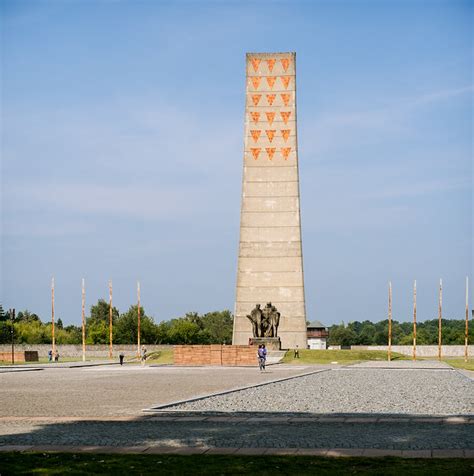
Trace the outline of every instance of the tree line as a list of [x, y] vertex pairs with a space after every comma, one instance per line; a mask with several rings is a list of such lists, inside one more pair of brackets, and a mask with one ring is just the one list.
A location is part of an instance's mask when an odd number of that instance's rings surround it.
[[[232, 340], [233, 316], [229, 310], [211, 312], [201, 315], [195, 312], [186, 313], [184, 316], [157, 323], [140, 306], [141, 328], [141, 343], [149, 344], [231, 344]], [[376, 323], [367, 320], [333, 325], [329, 328], [328, 345], [387, 345], [388, 335], [388, 320], [383, 320]], [[37, 314], [25, 310], [17, 313], [14, 325], [14, 335], [15, 343], [36, 344], [51, 344], [51, 322], [43, 322]], [[96, 304], [91, 306], [89, 316], [86, 317], [86, 344], [109, 344], [109, 318], [110, 304], [101, 299]], [[133, 305], [125, 312], [121, 314], [116, 307], [112, 307], [113, 333], [113, 344], [133, 344], [137, 342], [138, 305]], [[454, 344], [464, 345], [465, 319], [442, 319], [442, 343], [447, 345]], [[55, 323], [55, 338], [57, 344], [82, 344], [82, 327], [73, 325], [64, 326], [60, 317]], [[438, 343], [438, 318], [417, 323], [417, 345], [434, 345]], [[392, 320], [392, 345], [411, 345], [413, 341], [413, 323], [400, 321]], [[11, 343], [11, 324], [7, 314], [0, 304], [0, 343]], [[469, 342], [473, 343], [474, 333], [474, 319], [469, 322]]]
[[[356, 321], [346, 324], [334, 325], [329, 328], [328, 345], [341, 345], [345, 346], [354, 345], [387, 345], [388, 339], [388, 320], [383, 320], [376, 323], [366, 320], [362, 322]], [[449, 319], [442, 319], [442, 344], [447, 345], [464, 344], [465, 330], [465, 320]], [[417, 323], [417, 345], [433, 345], [438, 344], [438, 318]], [[400, 322], [392, 319], [392, 345], [413, 345], [413, 322]], [[469, 342], [472, 343], [474, 335], [474, 321], [472, 318], [469, 323]]]
[[[140, 327], [141, 343], [146, 344], [230, 344], [232, 340], [233, 316], [229, 310], [211, 312], [201, 315], [195, 312], [191, 312], [182, 317], [155, 323], [152, 317], [146, 315], [144, 308], [140, 306]], [[17, 313], [14, 323], [14, 339], [16, 344], [52, 344], [52, 322], [43, 322], [37, 314], [25, 310]], [[109, 320], [110, 304], [101, 299], [96, 304], [91, 306], [89, 316], [86, 317], [86, 344], [109, 344]], [[122, 313], [114, 306], [112, 307], [113, 343], [118, 344], [133, 344], [137, 342], [138, 324], [138, 305], [131, 305], [127, 312]], [[55, 321], [55, 340], [57, 344], [82, 344], [82, 326], [71, 325], [65, 326], [60, 318]], [[0, 305], [0, 343], [11, 343], [11, 323], [8, 315]]]

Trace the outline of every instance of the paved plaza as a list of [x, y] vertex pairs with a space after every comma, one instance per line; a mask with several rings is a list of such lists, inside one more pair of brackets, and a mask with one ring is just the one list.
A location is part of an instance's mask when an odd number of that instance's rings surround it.
[[474, 446], [474, 382], [468, 375], [436, 362], [412, 365], [408, 363], [369, 363], [352, 366], [305, 366], [273, 365], [264, 374], [253, 368], [138, 366], [105, 365], [83, 368], [44, 368], [36, 371], [0, 373], [0, 449], [52, 449], [94, 451], [223, 453], [250, 454], [336, 454], [367, 455], [388, 454], [429, 457], [446, 455], [472, 457]]

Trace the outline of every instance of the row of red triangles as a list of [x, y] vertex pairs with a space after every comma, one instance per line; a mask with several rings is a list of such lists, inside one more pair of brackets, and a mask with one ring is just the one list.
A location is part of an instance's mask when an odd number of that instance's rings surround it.
[[[259, 87], [262, 77], [263, 76], [252, 76], [251, 75], [250, 80], [255, 90], [257, 90]], [[289, 84], [291, 80], [291, 76], [280, 76], [280, 79], [285, 89], [288, 89]], [[269, 87], [272, 89], [276, 81], [277, 77], [275, 76], [265, 76], [266, 80]]]
[[[257, 72], [259, 68], [260, 64], [262, 60], [257, 58], [251, 58], [250, 60], [254, 70], [254, 72]], [[291, 60], [290, 58], [281, 58], [280, 61], [285, 72], [287, 71], [290, 64]], [[269, 70], [272, 71], [277, 60], [273, 58], [265, 60], [267, 64]]]
[[[280, 149], [281, 153], [285, 160], [287, 160], [289, 155], [291, 151], [291, 147], [285, 147], [287, 148], [282, 148]], [[266, 153], [269, 160], [272, 160], [276, 150], [276, 148], [265, 148]], [[252, 154], [254, 159], [257, 160], [260, 153], [262, 149], [260, 148], [250, 148], [250, 150]]]
[[[280, 115], [284, 123], [287, 124], [288, 121], [291, 115], [291, 111], [280, 111]], [[260, 118], [260, 112], [250, 112], [250, 115], [254, 123], [257, 124]], [[266, 112], [265, 114], [270, 125], [273, 123], [276, 113], [274, 112]]]
[[[280, 94], [282, 100], [285, 106], [288, 106], [290, 101], [291, 95], [290, 93], [284, 93]], [[251, 98], [254, 106], [258, 106], [259, 103], [262, 96], [262, 94], [253, 94], [255, 95], [251, 95]], [[266, 98], [268, 105], [272, 106], [276, 98], [276, 94], [266, 94]]]
[[[262, 131], [260, 130], [250, 130], [250, 134], [254, 141], [256, 143], [259, 139]], [[265, 130], [265, 134], [266, 134], [270, 142], [272, 142], [276, 134], [276, 130]], [[280, 131], [285, 142], [287, 142], [288, 139], [290, 134], [290, 130], [282, 130]]]

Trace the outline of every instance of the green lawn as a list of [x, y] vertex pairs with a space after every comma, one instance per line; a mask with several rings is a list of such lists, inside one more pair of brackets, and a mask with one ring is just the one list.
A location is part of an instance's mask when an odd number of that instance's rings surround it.
[[474, 358], [470, 358], [466, 363], [463, 358], [461, 359], [443, 359], [443, 361], [454, 367], [464, 369], [470, 370], [474, 371]]
[[147, 363], [152, 364], [173, 364], [174, 362], [174, 358], [173, 349], [164, 349], [154, 352], [150, 353], [147, 359]]
[[108, 474], [116, 476], [123, 475], [237, 475], [253, 475], [266, 476], [289, 475], [332, 475], [336, 474], [397, 476], [402, 475], [425, 475], [429, 476], [446, 475], [472, 475], [474, 470], [474, 459], [406, 459], [390, 457], [382, 458], [331, 458], [304, 456], [248, 456], [202, 455], [179, 456], [173, 455], [131, 455], [42, 453], [0, 453], [0, 466], [2, 476], [11, 475], [75, 475]]
[[[313, 350], [303, 349], [299, 351], [300, 359], [294, 359], [294, 350], [288, 350], [283, 359], [283, 363], [298, 364], [327, 364], [332, 362], [336, 362], [344, 364], [370, 360], [374, 360], [387, 361], [387, 352], [383, 351], [369, 350], [370, 351], [360, 350]], [[392, 360], [407, 360], [410, 358], [404, 355], [392, 352]]]

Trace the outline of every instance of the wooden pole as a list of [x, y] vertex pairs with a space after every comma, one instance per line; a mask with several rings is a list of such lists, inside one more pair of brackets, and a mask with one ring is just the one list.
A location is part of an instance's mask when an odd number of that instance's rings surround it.
[[51, 314], [52, 330], [51, 328], [52, 334], [52, 346], [53, 358], [54, 360], [55, 348], [55, 320], [54, 322], [55, 314], [55, 286], [54, 277], [52, 278], [51, 291], [51, 310], [52, 308]]
[[441, 360], [442, 356], [442, 279], [440, 279], [439, 290], [438, 316], [438, 359]]
[[137, 355], [139, 358], [140, 354], [141, 336], [141, 324], [140, 303], [140, 284], [141, 283], [137, 282], [137, 297], [138, 305], [137, 314], [138, 318], [137, 325]]
[[85, 280], [83, 277], [82, 282], [82, 360], [85, 361], [86, 359], [86, 344], [85, 337], [86, 339], [85, 326]]
[[112, 308], [113, 310], [112, 295], [112, 282], [110, 279], [109, 284], [109, 358], [112, 359], [113, 355], [113, 315]]
[[417, 306], [417, 289], [416, 280], [414, 281], [413, 296], [413, 360], [416, 360], [416, 332], [417, 328], [416, 328]]
[[465, 307], [465, 342], [464, 357], [464, 361], [467, 362], [468, 360], [468, 312], [469, 314], [468, 305], [468, 277], [466, 277], [466, 286]]
[[391, 352], [392, 330], [392, 285], [390, 281], [389, 284], [389, 291], [388, 312], [388, 361], [391, 361]]

